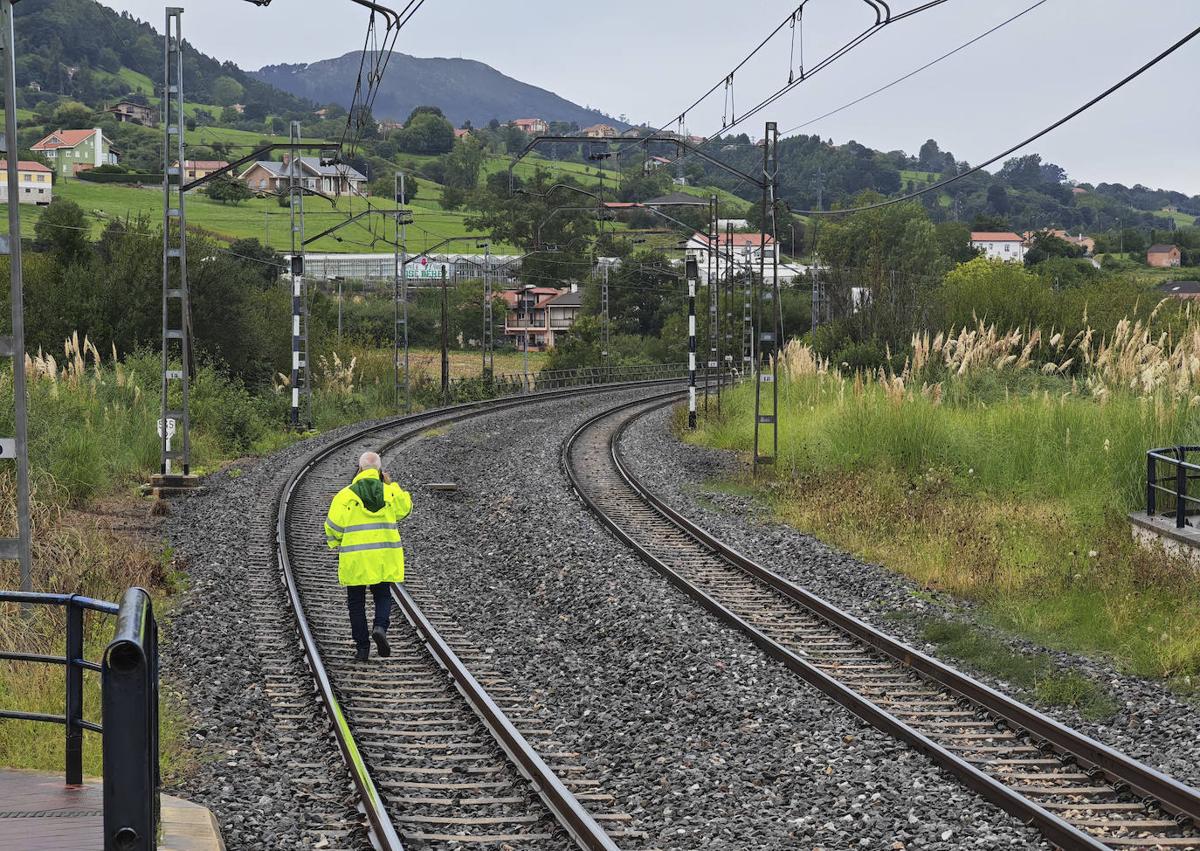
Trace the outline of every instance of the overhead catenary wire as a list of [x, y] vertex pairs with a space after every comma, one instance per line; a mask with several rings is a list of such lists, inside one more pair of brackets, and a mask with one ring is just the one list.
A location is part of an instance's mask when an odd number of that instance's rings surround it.
[[1106, 99], [1159, 64], [1200, 35], [1199, 26], [1165, 50], [1119, 81], [1071, 112], [1041, 130], [981, 163], [963, 172], [922, 189], [897, 198], [858, 207], [835, 210], [792, 210], [794, 214], [810, 216], [821, 215], [825, 216], [863, 212], [913, 200], [931, 192], [937, 191], [980, 171], [1049, 134]]
[[962, 44], [900, 77], [876, 89], [823, 114], [815, 117], [782, 132], [781, 137], [793, 133], [859, 104], [898, 85], [940, 63], [1013, 23], [1043, 5], [1050, 0], [1039, 0], [1021, 11]]

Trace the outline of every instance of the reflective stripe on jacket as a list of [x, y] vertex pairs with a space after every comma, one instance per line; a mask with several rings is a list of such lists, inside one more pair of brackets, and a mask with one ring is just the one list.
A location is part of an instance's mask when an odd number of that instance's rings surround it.
[[377, 496], [381, 485], [383, 505], [373, 512], [353, 487], [367, 479], [380, 480], [380, 471], [367, 469], [356, 476], [352, 485], [341, 490], [332, 501], [325, 525], [325, 533], [328, 547], [339, 552], [339, 583], [345, 586], [373, 585], [382, 582], [402, 582], [404, 578], [404, 557], [398, 523], [410, 514], [412, 507], [411, 495], [395, 483], [370, 483]]

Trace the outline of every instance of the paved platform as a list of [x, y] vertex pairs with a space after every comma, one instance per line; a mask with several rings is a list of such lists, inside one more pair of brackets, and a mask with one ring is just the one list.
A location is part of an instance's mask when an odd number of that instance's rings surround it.
[[[1173, 556], [1185, 558], [1195, 568], [1200, 569], [1200, 527], [1193, 525], [1187, 525], [1181, 529], [1176, 527], [1174, 517], [1160, 515], [1151, 517], [1142, 512], [1133, 512], [1128, 515], [1134, 540], [1140, 545], [1150, 550], [1159, 549]], [[1200, 517], [1188, 516], [1188, 524], [1200, 523]]]
[[[100, 780], [89, 780], [84, 786], [66, 787], [61, 776], [0, 769], [0, 851], [99, 851], [103, 848], [102, 789]], [[225, 851], [216, 820], [206, 808], [167, 795], [161, 795], [162, 830], [159, 847], [162, 851]]]

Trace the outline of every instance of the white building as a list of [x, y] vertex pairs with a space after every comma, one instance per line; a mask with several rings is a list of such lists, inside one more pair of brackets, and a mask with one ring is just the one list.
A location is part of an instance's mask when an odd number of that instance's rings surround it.
[[983, 252], [988, 259], [1001, 260], [1007, 262], [1023, 263], [1025, 258], [1025, 246], [1022, 237], [1015, 233], [1009, 232], [971, 232], [971, 246]]
[[[766, 235], [764, 256], [762, 235], [758, 233], [720, 233], [718, 240], [718, 249], [714, 258], [714, 279], [723, 280], [726, 274], [726, 265], [732, 260], [736, 273], [742, 273], [748, 268], [758, 271], [761, 257], [767, 268], [768, 278], [773, 272], [773, 263], [777, 246], [772, 236]], [[685, 244], [686, 257], [698, 262], [701, 280], [708, 281], [709, 237], [697, 231]], [[785, 275], [781, 269], [781, 281]]]

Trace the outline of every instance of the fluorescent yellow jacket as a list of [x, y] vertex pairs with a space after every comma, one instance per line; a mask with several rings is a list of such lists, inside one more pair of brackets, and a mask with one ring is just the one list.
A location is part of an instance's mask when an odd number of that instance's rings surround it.
[[379, 470], [366, 470], [357, 475], [350, 486], [341, 490], [332, 501], [324, 527], [328, 548], [339, 551], [339, 583], [344, 586], [361, 586], [387, 582], [402, 582], [404, 578], [404, 557], [398, 523], [410, 514], [412, 507], [411, 496], [396, 483], [383, 483]]

